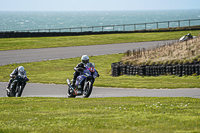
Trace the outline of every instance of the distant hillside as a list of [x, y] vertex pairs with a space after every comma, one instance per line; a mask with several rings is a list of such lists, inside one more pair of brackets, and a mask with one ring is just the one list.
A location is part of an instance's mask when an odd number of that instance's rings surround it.
[[125, 56], [121, 58], [121, 60], [124, 64], [141, 65], [158, 65], [175, 64], [179, 64], [190, 63], [194, 61], [200, 61], [200, 36], [197, 37], [197, 38], [182, 42], [177, 42], [173, 44], [166, 44], [163, 46], [151, 47], [148, 49], [143, 48], [130, 50], [126, 51]]

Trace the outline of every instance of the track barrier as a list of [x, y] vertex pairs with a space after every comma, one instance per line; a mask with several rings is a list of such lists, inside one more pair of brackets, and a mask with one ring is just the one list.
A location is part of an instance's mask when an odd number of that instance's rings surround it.
[[122, 75], [130, 75], [151, 76], [169, 75], [183, 76], [188, 75], [200, 75], [200, 62], [196, 62], [184, 64], [170, 65], [172, 64], [166, 65], [153, 65], [155, 66], [149, 65], [134, 65], [122, 64], [122, 62], [111, 63], [111, 76], [116, 77]]

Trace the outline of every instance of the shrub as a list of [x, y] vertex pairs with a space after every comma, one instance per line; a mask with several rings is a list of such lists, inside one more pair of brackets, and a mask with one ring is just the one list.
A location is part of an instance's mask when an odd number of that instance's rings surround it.
[[121, 61], [126, 64], [130, 64], [139, 65], [143, 64], [146, 65], [150, 65], [157, 64], [155, 65], [179, 64], [190, 63], [194, 61], [200, 61], [200, 36], [197, 37], [197, 38], [182, 42], [178, 42], [171, 44], [166, 44], [162, 46], [157, 46], [152, 48], [146, 49], [145, 48], [133, 49], [131, 53], [130, 49], [125, 52], [125, 56], [121, 58]]

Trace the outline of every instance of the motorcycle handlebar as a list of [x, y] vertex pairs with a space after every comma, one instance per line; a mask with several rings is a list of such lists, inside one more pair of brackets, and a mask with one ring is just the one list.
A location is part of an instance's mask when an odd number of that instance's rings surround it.
[[18, 75], [14, 78], [19, 81], [23, 81], [26, 82], [30, 80], [26, 77], [23, 77], [19, 75]]

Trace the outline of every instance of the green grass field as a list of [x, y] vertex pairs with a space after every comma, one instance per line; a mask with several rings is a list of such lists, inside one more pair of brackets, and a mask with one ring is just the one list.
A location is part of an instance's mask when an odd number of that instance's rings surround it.
[[58, 132], [69, 133], [67, 132], [78, 133], [102, 133], [107, 132], [124, 133], [131, 132], [129, 133], [138, 132], [158, 133], [185, 132], [191, 132], [195, 133], [200, 132], [200, 99], [190, 98], [145, 98], [141, 97], [139, 98], [135, 97], [117, 98], [94, 98], [84, 99], [80, 98], [76, 99], [62, 98], [40, 98], [34, 97], [32, 98], [0, 98], [0, 132], [5, 133], [20, 133], [31, 132], [38, 133], [45, 132], [53, 133]]
[[[123, 54], [116, 54], [112, 55], [91, 56], [90, 61], [95, 63], [96, 68], [100, 74], [100, 77], [96, 79], [95, 84], [93, 85], [100, 87], [108, 87], [131, 88], [147, 88], [152, 89], [157, 88], [200, 88], [200, 76], [195, 75], [193, 76], [186, 76], [182, 77], [174, 76], [160, 76], [156, 77], [150, 76], [152, 77], [144, 76], [145, 77], [139, 76], [130, 76], [122, 75], [124, 76], [114, 77], [110, 76], [111, 74], [111, 63], [119, 61]], [[29, 82], [36, 83], [41, 83], [52, 84], [50, 83], [59, 84], [66, 84], [66, 79], [72, 79], [74, 70], [72, 69], [80, 62], [80, 58], [70, 58], [72, 59], [53, 60], [49, 61], [35, 62], [31, 63], [13, 64], [8, 65], [0, 66], [0, 82], [8, 82], [10, 73], [17, 67], [20, 65], [24, 66], [27, 72], [27, 75], [30, 80]]]
[[141, 33], [137, 33], [117, 34], [111, 34], [95, 35], [75, 36], [52, 37], [42, 37], [22, 38], [0, 38], [0, 50], [5, 50], [24, 49], [43, 48], [60, 47], [79, 46], [92, 45], [105, 44], [124, 43], [133, 42], [152, 41], [165, 40], [178, 39], [182, 36], [190, 32], [192, 35], [196, 36], [200, 33], [199, 29], [195, 31], [182, 31], [162, 32]]
[[[19, 49], [34, 48], [70, 46], [87, 45], [103, 44], [114, 43], [137, 42], [142, 41], [150, 41], [161, 40], [176, 39], [183, 35], [187, 34], [189, 32], [193, 35], [198, 35], [200, 31], [199, 30], [195, 31], [185, 31], [163, 32], [141, 33], [118, 34], [79, 36], [53, 37], [24, 38], [12, 38], [0, 39], [0, 50]], [[90, 57], [90, 61], [96, 63], [96, 68], [100, 74], [100, 78], [97, 79], [94, 85], [101, 87], [109, 87], [132, 88], [150, 88], [148, 89], [157, 88], [200, 88], [200, 81], [199, 76], [186, 76], [182, 77], [172, 76], [147, 77], [135, 76], [129, 76], [111, 77], [111, 63], [120, 61], [124, 54], [116, 54], [112, 55], [108, 55], [96, 56]], [[66, 59], [49, 61], [35, 62], [31, 63], [13, 64], [2, 66], [0, 66], [0, 82], [8, 82], [9, 78], [9, 74], [17, 67], [20, 65], [24, 66], [31, 83], [45, 83], [66, 84], [66, 79], [72, 79], [73, 75], [73, 68], [80, 62], [80, 58], [72, 58], [70, 59]]]
[[[191, 132], [195, 133], [200, 132], [200, 99], [194, 98], [164, 98], [134, 97], [112, 98], [91, 98], [87, 99], [79, 98], [74, 99], [66, 98], [34, 97], [24, 97], [16, 98], [0, 97], [0, 133], [21, 133], [30, 132], [39, 133], [44, 132], [53, 133], [57, 132], [61, 133], [100, 133], [104, 132], [109, 133], [145, 132], [152, 133]], [[93, 45], [97, 44], [116, 43], [143, 41], [148, 41], [176, 39], [189, 32], [185, 32], [153, 33], [122, 34], [91, 36], [61, 37], [37, 38], [20, 38], [0, 39], [0, 50], [22, 49], [31, 48], [57, 47], [66, 46], [75, 46], [87, 44]], [[200, 88], [200, 80], [198, 75], [180, 77], [174, 76], [142, 77], [140, 76], [129, 76], [111, 77], [111, 63], [119, 61], [124, 54], [115, 54], [113, 55], [108, 55], [94, 56], [90, 57], [90, 61], [96, 63], [96, 68], [100, 74], [100, 78], [96, 79], [95, 86], [133, 88]], [[54, 60], [28, 63], [4, 65], [5, 66], [0, 66], [0, 82], [8, 82], [10, 73], [19, 65], [23, 65], [27, 71], [27, 75], [32, 83], [45, 83], [66, 84], [66, 80], [67, 78], [71, 79], [73, 75], [73, 68], [80, 62], [80, 58], [72, 58], [70, 59]], [[192, 35], [197, 35], [199, 31], [192, 31]]]

